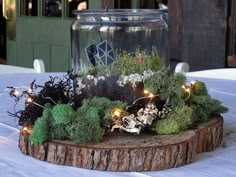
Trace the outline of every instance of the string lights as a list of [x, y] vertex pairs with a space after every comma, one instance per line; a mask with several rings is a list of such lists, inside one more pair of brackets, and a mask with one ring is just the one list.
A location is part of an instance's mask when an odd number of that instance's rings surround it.
[[136, 103], [140, 100], [145, 99], [150, 99], [150, 100], [155, 97], [159, 96], [157, 93], [156, 95], [152, 93], [147, 90], [144, 90], [144, 95], [146, 95], [148, 96], [140, 97], [137, 99], [130, 105], [126, 107], [126, 111]]

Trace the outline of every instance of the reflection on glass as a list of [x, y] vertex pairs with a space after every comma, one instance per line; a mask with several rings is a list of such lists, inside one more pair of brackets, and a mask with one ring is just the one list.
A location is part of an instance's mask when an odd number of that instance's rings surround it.
[[61, 0], [45, 0], [44, 7], [44, 16], [51, 17], [61, 17], [62, 15], [62, 7]]
[[37, 0], [22, 0], [21, 3], [21, 15], [26, 16], [37, 16]]
[[73, 15], [73, 11], [76, 10], [84, 10], [88, 9], [88, 1], [86, 0], [67, 0], [68, 4], [68, 12], [67, 16], [70, 17], [75, 17], [75, 15]]

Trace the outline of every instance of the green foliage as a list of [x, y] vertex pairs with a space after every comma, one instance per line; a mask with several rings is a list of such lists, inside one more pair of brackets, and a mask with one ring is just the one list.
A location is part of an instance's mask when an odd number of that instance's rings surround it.
[[129, 75], [133, 73], [137, 73], [141, 74], [146, 70], [158, 71], [164, 64], [164, 60], [160, 57], [156, 49], [157, 48], [153, 48], [151, 54], [149, 54], [145, 51], [138, 48], [135, 53], [129, 53], [125, 51], [118, 51], [117, 54], [118, 52], [116, 59], [111, 65], [107, 66], [100, 66], [102, 65], [92, 66], [92, 65], [86, 68], [86, 70], [82, 71], [78, 74], [80, 78], [81, 77], [84, 78], [88, 75], [94, 75], [98, 76], [105, 75]]
[[156, 132], [156, 133], [165, 135], [166, 134], [176, 134], [192, 126], [193, 122], [193, 115], [192, 117], [193, 112], [192, 108], [186, 105], [181, 105], [183, 106], [177, 106], [171, 114], [170, 114], [164, 119], [159, 120], [154, 124], [154, 128]]
[[133, 73], [137, 73], [141, 74], [146, 70], [151, 69], [149, 70], [155, 71], [159, 70], [163, 64], [163, 59], [161, 59], [156, 49], [157, 48], [153, 48], [151, 54], [147, 54], [146, 51], [142, 51], [139, 49], [138, 48], [134, 54], [125, 52], [126, 51], [122, 51], [117, 55], [117, 59], [111, 66], [111, 71], [116, 74], [121, 75], [129, 75]]
[[194, 95], [208, 95], [208, 92], [206, 86], [204, 82], [196, 81], [192, 86], [192, 88], [191, 89]]
[[90, 141], [94, 141], [97, 142], [101, 140], [102, 138], [103, 133], [102, 129], [100, 125], [100, 121], [99, 110], [97, 107], [90, 107], [87, 109], [88, 110], [79, 108], [76, 114], [76, 119], [66, 126], [66, 129], [69, 135], [69, 138], [75, 143], [82, 144], [86, 143]]
[[183, 102], [182, 98], [182, 94], [183, 92], [180, 84], [182, 84], [184, 77], [180, 75], [175, 75], [169, 70], [171, 69], [164, 68], [162, 69], [149, 78], [145, 80], [144, 84], [144, 88], [149, 91], [156, 94], [159, 94], [161, 100], [166, 100], [169, 98], [172, 104], [172, 106], [175, 105], [175, 106], [182, 103]]
[[112, 110], [116, 108], [123, 110], [126, 108], [127, 105], [128, 104], [121, 101], [112, 101], [107, 98], [103, 97], [94, 97], [91, 99], [87, 99], [83, 101], [83, 104], [80, 109], [86, 111], [84, 110], [88, 110], [91, 107], [97, 107], [99, 109], [99, 113], [102, 125], [106, 126], [112, 122], [111, 117]]
[[59, 105], [55, 105], [52, 110], [52, 115], [56, 123], [59, 123], [64, 124], [69, 123], [72, 117], [73, 117], [74, 111], [72, 107], [70, 105], [66, 104], [57, 104]]
[[204, 122], [208, 121], [212, 114], [218, 114], [227, 112], [228, 110], [226, 107], [222, 106], [220, 101], [216, 99], [211, 98], [209, 95], [192, 95], [189, 102], [189, 105], [193, 108], [194, 112], [194, 117], [197, 122]]
[[67, 123], [66, 125], [61, 123], [57, 123], [54, 121], [53, 121], [51, 126], [50, 137], [52, 139], [60, 140], [64, 140], [68, 138], [68, 134], [66, 130], [66, 127]]
[[175, 74], [176, 80], [176, 82], [180, 85], [182, 85], [186, 83], [186, 77], [183, 73], [179, 72], [181, 73], [177, 73]]
[[31, 142], [38, 144], [42, 144], [42, 143], [50, 138], [50, 132], [51, 116], [51, 108], [45, 108], [43, 112], [43, 116], [37, 119], [34, 125], [32, 134], [29, 136]]

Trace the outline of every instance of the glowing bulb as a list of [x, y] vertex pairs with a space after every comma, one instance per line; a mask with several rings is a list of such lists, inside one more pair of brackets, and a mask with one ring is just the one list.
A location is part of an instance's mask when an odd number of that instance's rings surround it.
[[32, 93], [33, 91], [30, 87], [28, 90], [29, 93]]
[[182, 85], [182, 88], [185, 89], [185, 85]]
[[144, 90], [144, 94], [149, 94], [150, 92], [148, 90]]
[[188, 88], [184, 90], [187, 92], [190, 93], [190, 89]]
[[34, 101], [30, 98], [26, 98], [28, 99], [26, 100], [29, 104], [30, 103]]
[[21, 93], [20, 92], [19, 93], [16, 89], [13, 94], [16, 96], [17, 96]]
[[29, 129], [27, 127], [23, 127], [23, 131], [27, 131]]
[[120, 117], [121, 113], [121, 110], [119, 109], [115, 109], [113, 113], [113, 116]]
[[154, 96], [154, 94], [150, 93], [151, 94], [147, 97], [153, 98]]
[[196, 82], [197, 81], [191, 81], [191, 85], [194, 85]]

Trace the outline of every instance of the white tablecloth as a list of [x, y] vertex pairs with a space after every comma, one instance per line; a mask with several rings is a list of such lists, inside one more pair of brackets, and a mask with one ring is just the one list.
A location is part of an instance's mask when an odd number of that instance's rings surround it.
[[144, 172], [140, 173], [134, 172], [109, 172], [90, 170], [72, 167], [56, 165], [34, 159], [32, 157], [23, 155], [18, 148], [18, 139], [19, 133], [16, 120], [8, 115], [6, 111], [13, 111], [14, 99], [9, 97], [9, 91], [5, 89], [7, 86], [26, 87], [35, 79], [38, 84], [42, 84], [49, 79], [48, 75], [57, 75], [61, 76], [64, 74], [43, 73], [45, 74], [21, 74], [13, 75], [9, 74], [5, 75], [0, 75], [0, 177], [81, 177], [86, 176], [107, 177], [111, 176], [124, 177], [146, 177], [150, 176], [155, 177], [172, 177], [176, 176], [187, 177], [236, 177], [236, 99], [236, 80], [233, 80], [189, 77], [188, 80], [200, 80], [205, 82], [211, 95], [216, 98], [222, 101], [224, 105], [228, 107], [230, 111], [223, 115], [224, 119], [224, 134], [222, 146], [213, 152], [199, 154], [193, 163], [177, 168], [160, 171]]

